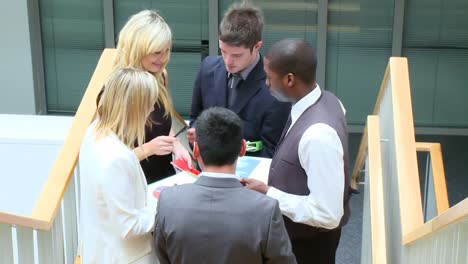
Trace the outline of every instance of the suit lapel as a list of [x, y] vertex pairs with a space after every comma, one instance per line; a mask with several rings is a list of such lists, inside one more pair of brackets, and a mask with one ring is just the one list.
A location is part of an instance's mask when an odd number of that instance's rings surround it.
[[227, 102], [227, 72], [222, 59], [221, 58], [221, 62], [216, 69], [213, 74], [214, 74], [214, 83], [212, 84], [215, 91], [216, 91], [215, 95], [217, 104], [215, 105], [223, 107], [227, 107], [228, 103]]

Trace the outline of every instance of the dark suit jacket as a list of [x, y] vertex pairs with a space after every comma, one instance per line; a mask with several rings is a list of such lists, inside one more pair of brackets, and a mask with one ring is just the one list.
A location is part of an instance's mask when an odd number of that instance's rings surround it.
[[264, 195], [246, 188], [235, 178], [215, 178], [202, 176], [193, 184], [185, 184], [165, 189], [161, 194], [159, 199], [154, 231], [155, 249], [161, 264], [168, 263], [181, 264], [185, 263], [230, 264], [285, 263], [296, 263], [288, 236], [277, 201]]
[[[278, 102], [271, 94], [265, 82], [266, 76], [263, 67], [263, 60], [261, 57], [259, 62], [252, 70], [246, 79], [240, 84], [236, 99], [231, 109], [243, 120], [244, 134], [245, 139], [251, 141], [263, 141], [264, 147], [262, 151], [255, 153], [250, 153], [251, 156], [272, 157], [277, 143], [279, 139], [290, 112], [291, 104]], [[202, 63], [194, 86], [190, 118], [190, 124], [192, 127], [193, 123], [203, 110], [214, 106], [227, 107], [227, 73], [224, 62], [221, 56], [208, 56]]]

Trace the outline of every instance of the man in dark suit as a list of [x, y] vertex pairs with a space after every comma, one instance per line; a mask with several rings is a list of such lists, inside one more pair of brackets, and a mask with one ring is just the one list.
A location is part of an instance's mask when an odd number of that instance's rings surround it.
[[236, 114], [225, 108], [215, 107], [202, 112], [195, 124], [198, 133], [194, 146], [194, 155], [202, 168], [202, 172], [195, 183], [176, 186], [163, 190], [159, 198], [155, 225], [154, 236], [156, 252], [161, 263], [214, 263], [232, 264], [281, 263], [296, 263], [277, 201], [264, 195], [246, 188], [240, 183], [240, 178], [235, 175], [237, 158], [245, 153], [246, 145], [242, 137], [242, 122]]
[[[249, 156], [272, 157], [275, 148], [288, 117], [291, 105], [287, 103], [282, 103], [272, 97], [265, 83], [266, 76], [263, 67], [263, 60], [258, 51], [262, 45], [261, 37], [263, 25], [263, 18], [260, 10], [249, 4], [244, 3], [233, 5], [227, 10], [219, 27], [219, 47], [223, 56], [209, 56], [202, 63], [194, 86], [190, 118], [191, 127], [199, 115], [205, 109], [215, 106], [225, 107], [237, 113], [244, 123], [244, 132], [243, 137], [250, 142], [259, 142], [256, 148], [250, 146], [247, 150]], [[187, 132], [189, 142], [193, 143], [195, 139], [195, 128], [190, 128]]]

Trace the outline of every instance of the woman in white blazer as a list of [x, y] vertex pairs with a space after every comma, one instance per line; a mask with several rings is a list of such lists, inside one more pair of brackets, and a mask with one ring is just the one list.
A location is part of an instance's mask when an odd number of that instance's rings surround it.
[[152, 249], [152, 239], [151, 232], [153, 227], [156, 208], [147, 205], [147, 183], [138, 159], [133, 150], [136, 141], [140, 147], [144, 141], [145, 133], [145, 123], [158, 97], [159, 87], [155, 78], [148, 72], [132, 68], [124, 68], [113, 72], [106, 84], [98, 111], [98, 118], [88, 127], [80, 149], [79, 162], [81, 195], [80, 202], [80, 223], [81, 255], [82, 263], [159, 263]]

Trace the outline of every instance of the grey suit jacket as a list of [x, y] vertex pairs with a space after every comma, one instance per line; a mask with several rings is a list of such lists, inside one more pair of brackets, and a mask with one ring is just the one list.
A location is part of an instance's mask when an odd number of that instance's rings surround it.
[[154, 235], [156, 252], [161, 263], [211, 263], [215, 264], [286, 263], [296, 263], [295, 257], [292, 252], [291, 245], [277, 201], [257, 192], [245, 188], [236, 178], [215, 178], [202, 176], [193, 184], [187, 184], [164, 189], [159, 198]]

